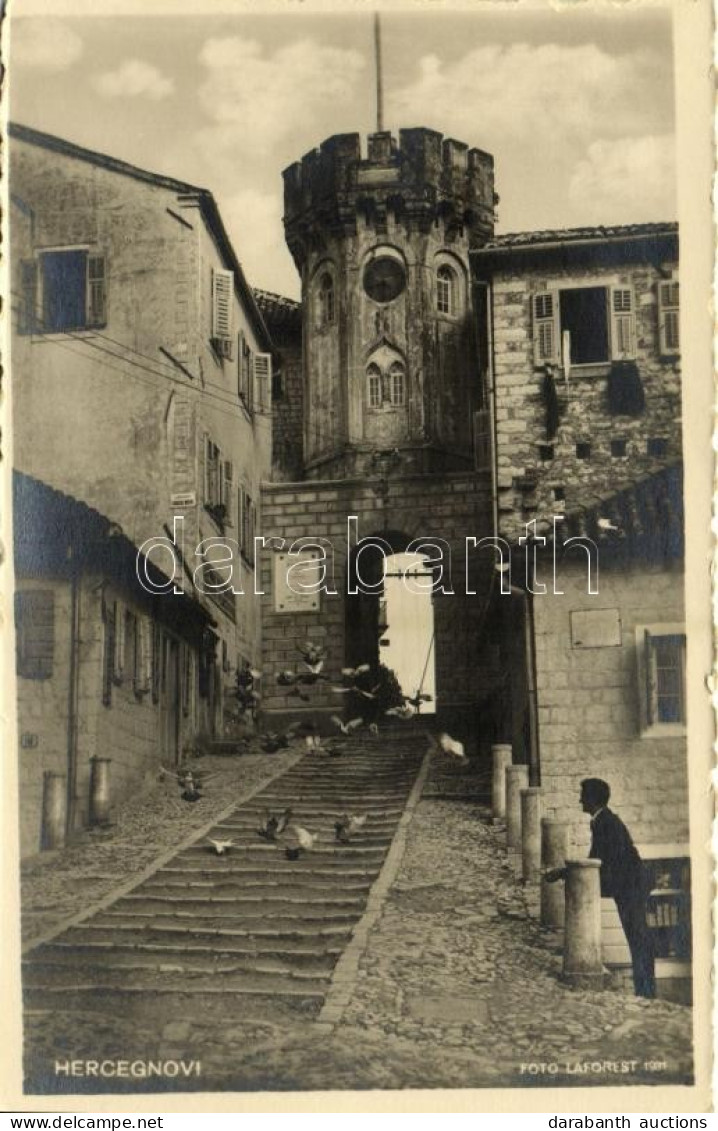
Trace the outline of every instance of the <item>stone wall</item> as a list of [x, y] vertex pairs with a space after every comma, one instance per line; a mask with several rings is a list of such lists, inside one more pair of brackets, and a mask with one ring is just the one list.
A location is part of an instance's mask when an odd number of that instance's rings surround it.
[[359, 538], [391, 531], [413, 538], [435, 536], [447, 540], [451, 548], [454, 594], [435, 597], [437, 709], [469, 711], [482, 697], [481, 628], [493, 559], [484, 558], [472, 583], [477, 595], [467, 595], [465, 579], [465, 537], [486, 535], [489, 507], [488, 485], [482, 477], [456, 475], [441, 477], [408, 477], [370, 482], [349, 481], [288, 483], [264, 486], [262, 536], [293, 539], [319, 537], [330, 540], [334, 551], [336, 596], [321, 594], [319, 610], [302, 613], [275, 612], [272, 573], [272, 553], [267, 547], [262, 554], [262, 603], [264, 662], [263, 710], [268, 713], [336, 712], [341, 704], [324, 681], [309, 688], [310, 703], [306, 705], [277, 686], [276, 675], [282, 668], [295, 668], [300, 661], [298, 647], [307, 639], [319, 640], [327, 649], [326, 669], [335, 682], [352, 651], [346, 628], [347, 516], [357, 515]]
[[[658, 343], [657, 284], [675, 264], [631, 264], [593, 270], [553, 266], [497, 270], [492, 282], [496, 426], [500, 526], [510, 538], [522, 532], [522, 524], [535, 518], [550, 520], [552, 514], [570, 513], [677, 461], [681, 455], [681, 380], [679, 359], [661, 358]], [[557, 370], [559, 425], [554, 439], [547, 437], [547, 414], [542, 389], [546, 367], [535, 365], [532, 332], [532, 296], [550, 287], [592, 285], [631, 285], [635, 288], [637, 364], [645, 394], [645, 411], [638, 415], [611, 415], [607, 404], [608, 364], [571, 367], [567, 382]], [[664, 440], [664, 451], [659, 456], [649, 452], [649, 441]], [[590, 445], [588, 458], [578, 458], [577, 443]], [[617, 455], [611, 441], [625, 441], [625, 455]]]
[[[608, 781], [612, 789], [611, 805], [626, 823], [637, 843], [679, 844], [688, 840], [688, 815], [686, 738], [667, 729], [666, 737], [642, 736], [639, 695], [643, 692], [637, 665], [636, 626], [683, 621], [683, 575], [681, 569], [613, 568], [603, 562], [599, 577], [599, 595], [588, 595], [585, 570], [563, 564], [558, 575], [564, 595], [548, 594], [534, 597], [534, 609], [541, 778], [545, 814], [573, 821], [578, 845], [588, 845], [588, 823], [578, 804], [580, 779], [594, 775]], [[616, 608], [620, 616], [620, 645], [600, 647], [571, 647], [571, 611]]]

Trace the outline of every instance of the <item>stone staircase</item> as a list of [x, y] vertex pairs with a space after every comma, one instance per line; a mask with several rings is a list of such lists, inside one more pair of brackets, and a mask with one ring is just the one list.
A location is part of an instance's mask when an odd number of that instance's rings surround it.
[[[381, 869], [422, 762], [426, 740], [412, 728], [397, 729], [378, 736], [358, 735], [348, 741], [340, 757], [330, 757], [309, 751], [299, 762], [211, 828], [206, 836], [234, 840], [234, 849], [219, 857], [208, 844], [204, 833], [118, 900], [27, 954], [22, 978], [27, 1007], [77, 1008], [80, 1000], [88, 1007], [107, 995], [174, 993], [186, 995], [244, 995], [282, 1002], [313, 1011], [321, 1008], [337, 961], [364, 912], [368, 894]], [[288, 861], [282, 844], [267, 843], [256, 834], [266, 810], [278, 813], [291, 805], [294, 821], [319, 834], [313, 850]], [[345, 845], [335, 841], [334, 820], [346, 812], [369, 815], [366, 824]]]

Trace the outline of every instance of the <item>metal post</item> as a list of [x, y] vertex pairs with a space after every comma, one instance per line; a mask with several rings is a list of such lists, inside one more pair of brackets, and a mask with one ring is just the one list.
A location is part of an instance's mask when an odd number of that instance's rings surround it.
[[522, 876], [525, 883], [537, 883], [540, 877], [541, 845], [540, 810], [541, 804], [541, 789], [537, 787], [530, 787], [522, 790], [520, 794], [521, 819]]
[[41, 838], [41, 850], [47, 850], [64, 847], [66, 840], [67, 797], [67, 779], [65, 774], [46, 771], [43, 776], [43, 792]]
[[377, 112], [377, 132], [383, 132], [383, 84], [381, 50], [381, 33], [379, 12], [374, 14], [374, 29], [376, 72], [376, 90]]
[[600, 861], [592, 859], [566, 860], [565, 903], [565, 926], [563, 972], [564, 979], [577, 988], [602, 989], [604, 975], [601, 952], [601, 924]]
[[521, 847], [521, 807], [520, 796], [521, 790], [528, 787], [528, 765], [511, 765], [506, 767], [506, 847], [518, 851]]
[[496, 744], [491, 746], [493, 765], [492, 788], [492, 817], [494, 822], [505, 821], [506, 813], [506, 767], [512, 763], [512, 748], [510, 744]]
[[[544, 870], [564, 867], [568, 850], [568, 822], [545, 817], [541, 821], [541, 865]], [[545, 879], [541, 882], [541, 925], [548, 928], [557, 929], [563, 928], [565, 916], [565, 894], [561, 882], [548, 883]]]
[[91, 767], [89, 809], [89, 825], [100, 825], [109, 823], [110, 811], [110, 783], [109, 768], [111, 759], [95, 756], [90, 759]]

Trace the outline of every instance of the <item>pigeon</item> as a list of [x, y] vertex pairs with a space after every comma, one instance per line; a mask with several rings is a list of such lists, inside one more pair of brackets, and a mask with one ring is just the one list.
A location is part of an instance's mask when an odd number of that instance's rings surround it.
[[286, 669], [277, 673], [276, 679], [277, 683], [281, 686], [293, 687], [297, 682], [299, 677], [296, 672]]
[[274, 753], [281, 749], [287, 748], [289, 744], [299, 726], [295, 723], [289, 726], [284, 732], [268, 732], [263, 735], [262, 750], [267, 753]]
[[326, 650], [323, 645], [314, 643], [308, 640], [302, 646], [298, 647], [298, 651], [309, 668], [313, 669], [322, 664], [326, 657]]
[[380, 686], [378, 683], [375, 687], [370, 690], [365, 690], [359, 687], [355, 689], [359, 694], [369, 699], [375, 699], [376, 695], [379, 690]]
[[269, 841], [273, 841], [284, 832], [292, 813], [292, 809], [287, 807], [279, 817], [266, 811], [263, 825], [256, 830], [259, 836]]
[[409, 703], [404, 703], [403, 705], [390, 708], [385, 711], [385, 715], [398, 717], [406, 720], [414, 717], [417, 713], [416, 708]]
[[357, 676], [364, 674], [370, 671], [370, 665], [365, 663], [355, 668], [343, 668], [341, 671], [342, 676], [348, 679], [355, 680]]
[[216, 840], [212, 838], [207, 838], [209, 844], [213, 847], [215, 854], [219, 856], [228, 853], [230, 849], [235, 846], [233, 840]]
[[180, 796], [183, 801], [190, 803], [199, 802], [202, 798], [202, 794], [192, 781], [188, 780]]
[[318, 834], [313, 834], [301, 826], [297, 825], [290, 825], [288, 829], [296, 843], [286, 845], [285, 852], [287, 859], [292, 860], [298, 859], [303, 851], [310, 851], [313, 847]]
[[410, 705], [418, 710], [422, 702], [431, 702], [433, 697], [428, 694], [423, 693], [418, 689], [413, 697], [404, 696], [404, 702]]
[[620, 528], [609, 519], [604, 517], [599, 517], [597, 520], [597, 525], [600, 530], [606, 532], [621, 533]]
[[439, 746], [443, 752], [464, 761], [466, 756], [463, 744], [459, 741], [454, 739], [446, 733], [441, 733], [438, 738]]
[[334, 723], [345, 736], [349, 736], [351, 732], [361, 726], [363, 722], [363, 718], [355, 718], [344, 723], [338, 716], [334, 715], [330, 717]]
[[379, 728], [376, 722], [370, 723], [368, 728], [370, 732], [373, 736], [378, 736], [379, 732]]
[[363, 828], [369, 815], [355, 816], [344, 814], [334, 823], [335, 833], [335, 839], [342, 843], [348, 843], [353, 834]]

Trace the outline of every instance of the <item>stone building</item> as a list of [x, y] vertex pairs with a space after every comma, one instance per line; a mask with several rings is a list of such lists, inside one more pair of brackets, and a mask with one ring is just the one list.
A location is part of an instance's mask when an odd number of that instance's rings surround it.
[[[654, 876], [656, 895], [648, 906], [656, 926], [663, 978], [684, 974], [689, 949], [688, 894], [689, 873], [686, 726], [678, 236], [675, 224], [500, 235], [472, 253], [476, 283], [487, 292], [485, 334], [491, 344], [487, 383], [493, 407], [498, 533], [513, 549], [513, 595], [496, 600], [491, 620], [510, 685], [500, 724], [542, 787], [545, 814], [570, 821], [580, 848], [589, 840], [578, 806], [579, 780], [594, 775], [610, 781], [613, 804], [628, 824]], [[607, 958], [625, 958], [621, 932], [606, 901]], [[511, 641], [523, 637], [527, 642], [522, 654]], [[525, 552], [538, 566], [525, 571]]]
[[[271, 339], [209, 192], [18, 125], [10, 125], [12, 343], [14, 464], [18, 471], [100, 514], [193, 603], [206, 628], [200, 639], [194, 634], [192, 663], [182, 664], [183, 633], [165, 625], [175, 719], [190, 703], [194, 735], [173, 724], [154, 759], [179, 760], [184, 743], [199, 735], [220, 736], [233, 709], [235, 672], [243, 660], [256, 665], [260, 658], [260, 622], [255, 590], [254, 534], [260, 525], [260, 483], [271, 475]], [[137, 781], [145, 773], [154, 724], [144, 729], [148, 699], [129, 698], [136, 740], [132, 766]], [[131, 786], [117, 766], [115, 798], [119, 799]], [[38, 682], [25, 688], [20, 671], [21, 702], [39, 691]], [[108, 720], [116, 716], [119, 693], [104, 704]], [[141, 584], [135, 576], [135, 602], [146, 603]], [[45, 738], [32, 756], [42, 764]], [[118, 733], [112, 724], [96, 734]]]
[[[482, 435], [477, 445], [476, 421], [485, 421], [486, 404], [479, 376], [469, 252], [492, 236], [494, 216], [493, 160], [489, 155], [426, 129], [401, 130], [398, 141], [385, 131], [370, 135], [364, 156], [358, 134], [334, 136], [285, 171], [285, 236], [302, 279], [302, 304], [292, 310], [275, 296], [259, 296], [282, 359], [282, 387], [275, 405], [274, 482], [263, 487], [263, 536], [277, 541], [263, 559], [264, 708], [268, 713], [336, 711], [338, 703], [328, 684], [316, 686], [306, 707], [275, 676], [297, 660], [297, 646], [308, 637], [324, 643], [329, 671], [379, 660], [381, 591], [380, 570], [370, 576], [375, 592], [351, 594], [356, 577], [356, 549], [347, 536], [348, 518], [356, 519], [357, 538], [382, 538], [386, 557], [410, 551], [431, 557], [427, 544], [441, 542], [452, 559], [451, 585], [433, 597], [433, 628], [427, 650], [435, 653], [436, 701], [428, 709], [475, 733], [483, 639], [479, 628], [486, 611], [491, 563], [473, 556], [467, 572], [465, 537], [491, 533], [490, 475]], [[321, 556], [330, 543], [335, 593], [287, 597], [285, 576], [296, 539]]]

